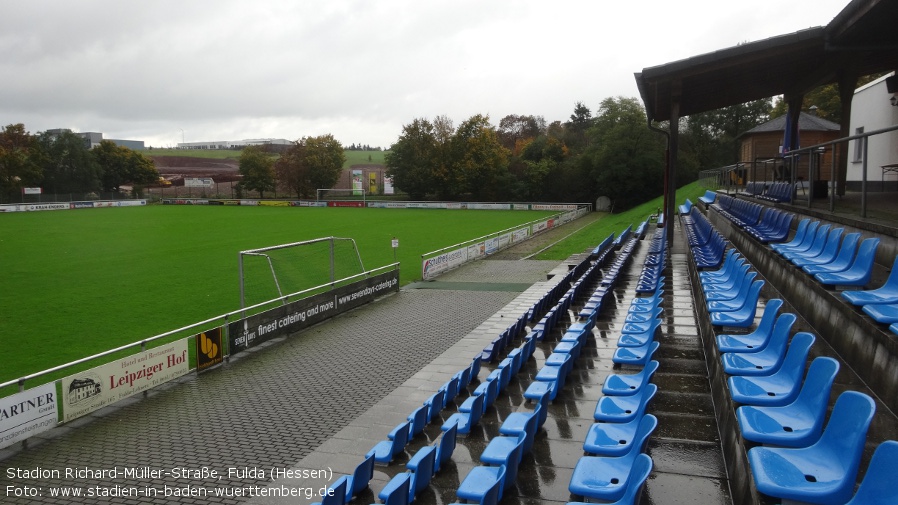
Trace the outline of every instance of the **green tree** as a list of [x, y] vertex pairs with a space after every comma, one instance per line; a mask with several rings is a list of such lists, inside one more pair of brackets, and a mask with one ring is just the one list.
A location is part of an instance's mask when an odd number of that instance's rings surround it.
[[312, 198], [318, 189], [332, 188], [339, 179], [345, 159], [343, 147], [330, 133], [316, 137], [305, 137], [297, 141], [283, 153], [281, 157], [274, 163], [274, 168], [279, 184], [285, 187], [299, 198]]
[[615, 209], [626, 209], [660, 195], [663, 190], [664, 139], [648, 129], [645, 112], [640, 102], [634, 98], [616, 97], [603, 100], [597, 112], [593, 127], [588, 130], [589, 146], [575, 164], [581, 179], [581, 188], [574, 194], [579, 201], [591, 201], [601, 195], [607, 195], [614, 200]]
[[[767, 98], [692, 115], [686, 119], [683, 138], [681, 140], [683, 146], [689, 153], [686, 157], [694, 159], [699, 168], [713, 168], [732, 164], [740, 161], [740, 144], [738, 137], [743, 133], [768, 120], [770, 116], [771, 102]], [[685, 182], [690, 182], [685, 178], [677, 178]]]
[[70, 131], [64, 131], [60, 133], [52, 133], [44, 132], [38, 135], [38, 140], [42, 153], [40, 162], [43, 168], [45, 191], [51, 193], [90, 193], [100, 190], [100, 168], [85, 143], [84, 139]]
[[11, 197], [21, 192], [23, 187], [34, 187], [39, 185], [43, 179], [42, 169], [39, 162], [41, 156], [39, 144], [37, 138], [25, 130], [24, 124], [7, 125], [0, 133], [0, 195], [7, 195]]
[[262, 199], [265, 191], [273, 191], [275, 188], [274, 158], [269, 154], [263, 146], [250, 146], [243, 149], [240, 155], [238, 171], [244, 177], [239, 184], [241, 189], [245, 189], [258, 191]]
[[152, 161], [140, 153], [125, 147], [116, 145], [113, 141], [104, 140], [91, 151], [101, 170], [101, 186], [104, 191], [119, 191], [121, 184], [130, 183], [139, 186], [158, 181], [159, 175]]
[[399, 139], [391, 146], [389, 151], [384, 156], [385, 164], [387, 168], [386, 174], [392, 178], [395, 187], [407, 193], [412, 200], [423, 200], [429, 192], [434, 192], [433, 168], [437, 161], [437, 143], [434, 125], [425, 118], [413, 119], [411, 124], [404, 125]]
[[491, 200], [500, 199], [503, 189], [500, 182], [504, 179], [507, 172], [509, 151], [501, 145], [496, 131], [489, 123], [489, 117], [478, 114], [461, 123], [450, 141], [451, 163], [459, 177], [463, 190], [471, 194], [474, 198]]
[[338, 181], [342, 172], [342, 167], [346, 160], [342, 144], [330, 134], [327, 134], [315, 137], [305, 138], [305, 158], [311, 183], [317, 189], [332, 188]]

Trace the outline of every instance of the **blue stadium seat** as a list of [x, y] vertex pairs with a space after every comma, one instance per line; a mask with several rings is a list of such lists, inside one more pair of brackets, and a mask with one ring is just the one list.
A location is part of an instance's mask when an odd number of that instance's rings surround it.
[[441, 427], [441, 431], [447, 431], [457, 424], [457, 430], [459, 434], [469, 435], [473, 427], [478, 424], [484, 410], [484, 403], [485, 395], [473, 396], [469, 408], [470, 412], [458, 412], [453, 414], [445, 421]]
[[393, 485], [391, 491], [383, 500], [384, 505], [408, 505], [409, 501], [409, 495], [411, 487], [411, 482], [412, 474], [410, 473], [404, 472], [397, 475], [394, 480], [397, 482], [390, 481]]
[[801, 267], [804, 272], [812, 275], [817, 273], [828, 272], [837, 272], [846, 270], [851, 264], [855, 256], [860, 239], [860, 233], [850, 233], [843, 238], [839, 253], [835, 259], [829, 263], [808, 265]]
[[811, 364], [800, 392], [792, 403], [782, 406], [752, 406], [748, 405], [737, 408], [736, 414], [743, 438], [757, 443], [788, 447], [807, 447], [819, 439], [823, 427], [832, 386], [839, 369], [838, 361], [825, 357], [818, 357]]
[[[822, 223], [815, 221], [802, 220], [799, 224], [795, 235], [791, 241], [784, 243], [769, 245], [773, 250], [781, 254], [788, 251], [803, 250], [809, 248], [815, 237], [818, 229]], [[808, 222], [802, 229], [801, 224]]]
[[348, 477], [344, 475], [328, 487], [326, 492], [322, 497], [322, 501], [314, 503], [313, 505], [343, 505], [346, 501], [346, 492]]
[[716, 199], [717, 193], [712, 190], [707, 190], [703, 196], [698, 198], [701, 202], [707, 204], [705, 205], [710, 205], [714, 203]]
[[408, 441], [408, 435], [410, 427], [410, 423], [406, 421], [396, 426], [388, 435], [388, 440], [379, 442], [372, 449], [375, 461], [379, 463], [386, 464], [392, 461], [393, 457], [403, 451]]
[[[417, 494], [427, 487], [433, 477], [436, 454], [436, 448], [432, 446], [426, 446], [416, 451], [416, 456], [421, 452], [421, 456], [416, 459], [416, 465], [413, 472], [406, 474], [410, 476], [408, 491], [408, 502], [412, 502]], [[396, 474], [386, 485], [378, 495], [380, 499], [386, 501], [394, 493], [396, 489], [404, 487], [406, 480], [403, 474]]]
[[638, 456], [642, 454], [649, 438], [657, 425], [649, 416], [644, 416], [639, 428], [630, 445], [628, 452], [621, 456], [612, 457], [598, 456], [584, 456], [579, 459], [574, 469], [569, 486], [569, 490], [573, 495], [602, 500], [620, 500], [627, 490], [629, 478]]
[[659, 367], [659, 361], [652, 360], [638, 372], [633, 374], [609, 374], [604, 383], [602, 389], [603, 394], [607, 396], [626, 396], [638, 394], [650, 382], [653, 375]]
[[584, 452], [594, 455], [603, 456], [621, 456], [628, 452], [638, 432], [644, 424], [651, 424], [650, 432], [654, 430], [658, 422], [656, 417], [650, 414], [640, 415], [629, 422], [623, 423], [604, 422], [600, 423], [594, 423], [590, 428], [583, 445]]
[[616, 364], [635, 366], [646, 366], [660, 346], [657, 341], [649, 341], [646, 345], [638, 347], [620, 347], [616, 349], [612, 357], [612, 362]]
[[846, 270], [839, 272], [830, 272], [818, 273], [814, 275], [816, 280], [825, 285], [856, 286], [863, 286], [870, 282], [871, 277], [875, 260], [875, 253], [880, 241], [880, 238], [867, 238], [862, 242], [854, 259], [850, 267]]
[[654, 383], [648, 383], [640, 393], [628, 396], [609, 396], [601, 397], [598, 401], [594, 413], [594, 420], [598, 422], [604, 422], [625, 423], [631, 421], [644, 412], [647, 405], [653, 398], [657, 392], [658, 388]]
[[798, 394], [801, 386], [805, 371], [807, 357], [814, 340], [809, 333], [800, 333], [795, 335], [787, 349], [786, 355], [780, 368], [775, 373], [764, 376], [732, 376], [726, 379], [732, 400], [741, 404], [774, 406], [785, 405], [793, 401]]
[[841, 505], [851, 499], [867, 432], [875, 411], [875, 403], [869, 396], [853, 391], [846, 391], [840, 395], [836, 402], [829, 420], [819, 440], [811, 446], [803, 448], [757, 447], [749, 449], [748, 458], [757, 489], [763, 494], [777, 498], [801, 502], [831, 505]]
[[348, 477], [346, 488], [346, 492], [345, 501], [348, 502], [359, 493], [368, 487], [370, 482], [373, 477], [374, 463], [374, 454], [369, 452], [364, 459], [355, 469], [352, 475]]
[[[716, 336], [718, 351], [722, 353], [727, 352], [756, 352], [761, 350], [767, 345], [777, 318], [777, 314], [784, 302], [780, 299], [769, 299], [766, 305], [760, 321], [754, 331], [745, 335], [720, 334]], [[797, 318], [793, 313], [790, 317]]]
[[898, 303], [898, 256], [896, 256], [888, 278], [882, 286], [878, 288], [870, 290], [852, 291], [842, 291], [841, 296], [852, 304], [860, 306], [870, 304], [891, 304]]
[[517, 477], [518, 469], [523, 453], [523, 437], [519, 437], [515, 449], [507, 454], [507, 459], [501, 464], [497, 466], [478, 466], [473, 468], [461, 483], [457, 492], [458, 497], [465, 500], [480, 502], [498, 480], [500, 483], [498, 497], [501, 501], [505, 491], [513, 485]]
[[853, 498], [846, 505], [893, 505], [898, 502], [898, 488], [893, 481], [898, 473], [898, 442], [891, 440], [883, 442], [876, 448], [863, 479]]
[[[785, 359], [786, 351], [786, 341], [788, 337], [788, 333], [779, 332], [775, 329], [769, 345], [765, 350], [755, 353], [725, 353], [721, 355], [724, 372], [730, 375], [755, 376], [770, 375], [779, 370]], [[798, 332], [791, 341], [795, 342], [798, 336], [798, 343], [803, 343], [807, 338], [816, 339], [812, 334], [804, 332]]]
[[[712, 325], [719, 326], [748, 327], [752, 325], [756, 314], [757, 304], [764, 281], [758, 280], [753, 282], [740, 307], [732, 310], [710, 310], [710, 318]], [[711, 304], [724, 302], [709, 302]]]
[[[628, 478], [627, 488], [624, 494], [619, 500], [612, 502], [606, 502], [605, 505], [633, 505], [638, 503], [645, 483], [653, 468], [653, 462], [650, 456], [646, 454], [639, 454], [634, 463]], [[568, 502], [567, 505], [587, 505], [586, 502]]]
[[844, 228], [835, 228], [830, 231], [822, 248], [818, 254], [811, 256], [809, 253], [801, 254], [796, 253], [788, 258], [794, 265], [800, 268], [807, 265], [818, 264], [824, 264], [832, 262], [838, 255]]

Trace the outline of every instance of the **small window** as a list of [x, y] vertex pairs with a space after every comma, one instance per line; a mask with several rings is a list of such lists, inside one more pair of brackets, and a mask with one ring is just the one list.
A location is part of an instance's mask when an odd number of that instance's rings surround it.
[[[853, 162], [863, 162], [863, 139], [855, 139], [854, 142], [854, 151]], [[859, 127], [855, 129], [855, 135], [860, 135], [864, 133], [864, 127]]]

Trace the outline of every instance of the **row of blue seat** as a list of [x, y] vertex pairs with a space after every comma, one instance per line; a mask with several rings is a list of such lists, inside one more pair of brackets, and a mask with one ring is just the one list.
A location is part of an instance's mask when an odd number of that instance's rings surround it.
[[763, 206], [759, 204], [724, 194], [720, 194], [715, 204], [710, 207], [713, 208], [740, 228], [744, 228], [748, 226], [753, 226], [759, 223]]
[[711, 269], [716, 268], [721, 264], [726, 248], [726, 243], [722, 235], [715, 229], [704, 215], [699, 211], [697, 207], [693, 207], [689, 215], [680, 217], [682, 222], [694, 263], [698, 269]]
[[782, 242], [787, 238], [791, 229], [791, 225], [794, 218], [794, 214], [776, 209], [772, 208], [767, 208], [758, 224], [744, 227], [745, 232], [764, 244]]
[[758, 300], [764, 284], [764, 280], [756, 280], [757, 272], [750, 271], [750, 265], [736, 252], [734, 248], [730, 248], [726, 254], [722, 267], [715, 271], [704, 271], [699, 273], [700, 284], [705, 296], [706, 308], [710, 315], [712, 325], [717, 326], [746, 327], [751, 326], [754, 320]]
[[765, 181], [750, 181], [745, 184], [744, 190], [739, 192], [739, 194], [752, 197], [763, 194], [767, 190], [767, 185]]
[[636, 289], [636, 293], [650, 293], [655, 292], [658, 288], [662, 278], [663, 270], [666, 264], [667, 252], [666, 244], [667, 228], [657, 228], [650, 241], [648, 253], [644, 262], [643, 268], [638, 279]]
[[783, 202], [791, 202], [794, 194], [795, 188], [790, 182], [775, 182], [766, 188], [766, 190], [762, 193], [755, 195], [758, 198], [769, 201], [778, 203]]
[[[793, 313], [777, 314], [783, 304], [782, 300], [772, 299], [768, 303], [757, 327], [747, 335], [716, 335], [716, 341], [724, 372], [730, 375], [727, 382], [733, 400], [743, 405], [737, 408], [736, 416], [743, 438], [766, 446], [751, 448], [748, 452], [749, 462], [758, 490], [767, 495], [783, 499], [825, 504], [895, 503], [896, 491], [885, 487], [897, 468], [898, 443], [890, 441], [880, 444], [857, 493], [852, 497], [867, 431], [875, 411], [875, 403], [867, 395], [854, 391], [846, 391], [839, 396], [828, 421], [824, 425], [831, 388], [839, 368], [838, 362], [832, 358], [818, 357], [813, 360], [803, 380], [807, 358], [815, 339], [811, 333], [798, 332], [789, 340], [790, 331], [797, 318]], [[748, 272], [738, 253], [731, 250], [721, 270], [699, 272], [705, 293], [733, 290], [733, 277], [742, 275], [745, 283]]]
[[770, 245], [772, 249], [824, 285], [863, 286], [871, 281], [876, 252], [881, 239], [873, 237], [862, 240], [859, 233], [848, 233], [842, 240], [843, 228], [833, 228], [831, 224], [812, 221], [806, 218], [799, 222], [795, 235], [790, 242]]
[[[580, 458], [574, 469], [568, 488], [572, 494], [593, 500], [603, 500], [619, 504], [631, 504], [637, 502], [643, 486], [653, 467], [652, 459], [645, 452], [648, 439], [657, 427], [657, 417], [646, 413], [646, 408], [657, 392], [657, 387], [651, 380], [660, 363], [651, 359], [660, 345], [654, 338], [661, 324], [660, 318], [664, 279], [660, 276], [655, 290], [650, 296], [633, 298], [624, 321], [613, 358], [613, 363], [641, 367], [640, 372], [629, 374], [610, 374], [602, 386], [603, 395], [597, 402], [594, 414], [594, 422], [584, 440], [583, 448], [587, 455]], [[579, 505], [583, 502], [571, 502], [567, 505]]]
[[[521, 460], [532, 448], [536, 434], [548, 417], [548, 401], [554, 399], [562, 388], [585, 341], [585, 335], [589, 333], [594, 325], [595, 315], [589, 318], [571, 324], [525, 391], [524, 396], [528, 401], [534, 401], [536, 406], [532, 412], [514, 412], [505, 418], [499, 430], [499, 436], [492, 438], [482, 453], [480, 459], [483, 465], [473, 468], [463, 480], [457, 491], [458, 498], [483, 504], [496, 503], [515, 480]], [[598, 247], [591, 256], [595, 261], [571, 286], [555, 307], [549, 309], [547, 315], [564, 313], [572, 300], [578, 297], [580, 288], [595, 279], [604, 260], [616, 245]], [[526, 339], [530, 345], [551, 335], [557, 319], [550, 317], [541, 319]], [[622, 254], [629, 254], [630, 244], [623, 247]], [[619, 236], [629, 236], [629, 228]], [[523, 354], [532, 354], [532, 347]]]

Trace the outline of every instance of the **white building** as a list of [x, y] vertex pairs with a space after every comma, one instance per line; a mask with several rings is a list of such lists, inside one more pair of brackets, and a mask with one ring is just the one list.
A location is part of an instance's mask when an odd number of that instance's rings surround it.
[[268, 138], [266, 139], [249, 139], [234, 141], [221, 141], [188, 142], [177, 143], [177, 149], [184, 149], [219, 150], [222, 149], [240, 149], [247, 146], [264, 145], [290, 145], [294, 143], [286, 139], [276, 139]]
[[[898, 93], [888, 91], [886, 79], [895, 74], [893, 73], [871, 82], [855, 91], [851, 109], [850, 134], [855, 135], [871, 132], [898, 124]], [[869, 137], [867, 149], [867, 180], [869, 189], [883, 187], [893, 190], [898, 187], [898, 130]], [[851, 140], [848, 147], [847, 188], [858, 190], [863, 176], [863, 142], [859, 140]]]

